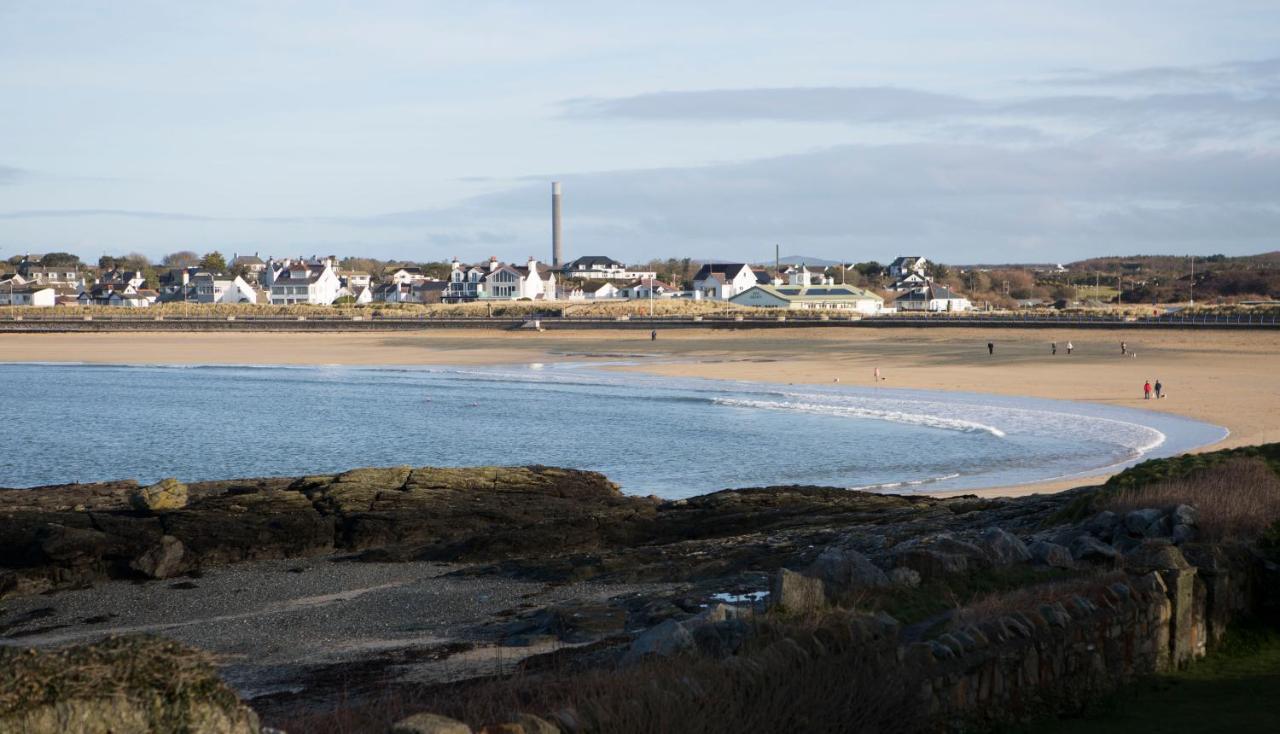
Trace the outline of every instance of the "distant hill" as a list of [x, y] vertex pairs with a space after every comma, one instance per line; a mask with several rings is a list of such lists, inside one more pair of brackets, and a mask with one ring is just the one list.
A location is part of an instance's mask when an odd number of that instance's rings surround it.
[[827, 267], [840, 265], [840, 262], [812, 256], [794, 255], [781, 257], [779, 262], [784, 265], [794, 265], [803, 264], [816, 267]]

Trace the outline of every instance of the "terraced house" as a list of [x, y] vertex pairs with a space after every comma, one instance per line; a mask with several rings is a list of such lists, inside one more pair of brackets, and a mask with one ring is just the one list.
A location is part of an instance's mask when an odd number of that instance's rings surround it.
[[451, 264], [451, 272], [444, 298], [448, 302], [460, 302], [480, 300], [539, 300], [554, 299], [556, 291], [556, 276], [552, 269], [530, 257], [526, 265], [519, 267], [497, 261], [497, 257], [491, 257], [486, 264], [467, 266], [454, 259]]

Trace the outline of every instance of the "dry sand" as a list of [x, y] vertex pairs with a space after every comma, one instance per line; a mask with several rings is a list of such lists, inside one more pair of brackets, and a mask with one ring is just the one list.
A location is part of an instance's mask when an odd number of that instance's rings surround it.
[[[0, 334], [0, 360], [145, 364], [340, 364], [363, 365], [446, 364], [501, 364], [563, 361], [636, 363], [621, 367], [663, 375], [794, 383], [874, 384], [873, 371], [879, 367], [885, 386], [1030, 396], [1092, 402], [1174, 413], [1230, 428], [1231, 436], [1211, 449], [1280, 440], [1280, 331], [1188, 331], [942, 328], [798, 328], [738, 331], [666, 330], [653, 342], [646, 331], [557, 331], [541, 333], [476, 330], [405, 333], [204, 333]], [[1058, 490], [1091, 482], [1073, 481], [981, 490], [981, 494], [1009, 495]], [[1160, 378], [1170, 397], [1159, 401], [1142, 400], [1143, 380]], [[1120, 341], [1125, 341], [1135, 357], [1120, 356]], [[996, 344], [995, 356], [987, 355], [988, 340]], [[1058, 342], [1058, 355], [1050, 356], [1050, 343]], [[1074, 343], [1074, 355], [1066, 355], [1066, 342]]]

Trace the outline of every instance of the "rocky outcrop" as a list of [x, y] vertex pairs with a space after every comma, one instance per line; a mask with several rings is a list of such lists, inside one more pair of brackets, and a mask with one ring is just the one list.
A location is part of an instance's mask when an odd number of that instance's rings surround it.
[[234, 692], [219, 679], [204, 654], [165, 640], [134, 637], [109, 639], [99, 643], [48, 651], [0, 648], [0, 730], [31, 734], [141, 734], [158, 731], [183, 731], [198, 734], [258, 734], [260, 727], [256, 714], [241, 703]]
[[209, 567], [244, 561], [308, 556], [344, 551], [379, 551], [387, 556], [482, 560], [547, 550], [591, 548], [627, 529], [623, 521], [653, 516], [657, 502], [624, 496], [601, 474], [539, 467], [472, 469], [362, 469], [334, 476], [195, 483], [188, 486], [169, 479], [144, 489], [131, 482], [0, 491], [0, 596], [85, 585], [104, 578], [167, 578]]
[[182, 509], [188, 502], [188, 487], [173, 478], [167, 478], [155, 484], [130, 493], [129, 499], [134, 508], [140, 511], [154, 513], [168, 512]]

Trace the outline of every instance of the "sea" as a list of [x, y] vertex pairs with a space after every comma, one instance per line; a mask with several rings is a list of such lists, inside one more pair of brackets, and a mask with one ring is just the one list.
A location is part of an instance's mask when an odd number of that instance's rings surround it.
[[1137, 408], [1039, 399], [842, 385], [819, 386], [671, 378], [569, 363], [482, 367], [226, 366], [155, 366], [46, 363], [0, 363], [0, 487], [22, 488], [54, 484], [131, 479], [148, 482], [171, 476], [186, 481], [331, 473], [366, 466], [549, 465], [604, 472], [628, 494], [682, 498], [728, 488], [810, 485], [899, 492], [931, 492], [1092, 476], [1151, 458], [1179, 453], [1226, 437], [1222, 427]]

